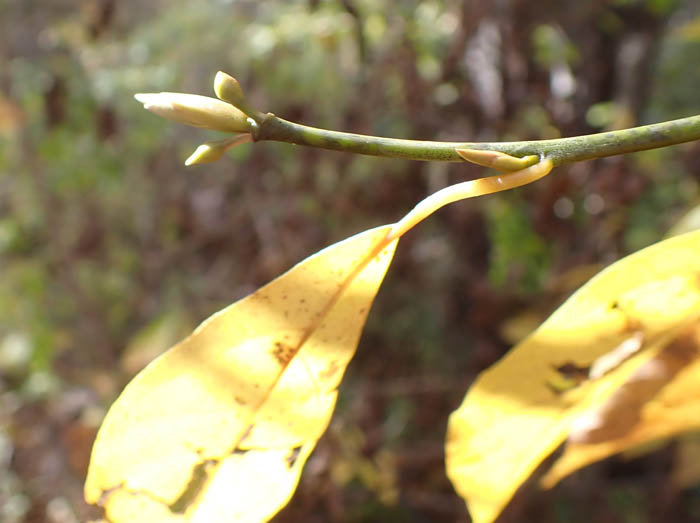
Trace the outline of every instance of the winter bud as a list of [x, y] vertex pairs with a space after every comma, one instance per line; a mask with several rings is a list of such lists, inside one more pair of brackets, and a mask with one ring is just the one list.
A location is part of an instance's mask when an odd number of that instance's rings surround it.
[[147, 110], [167, 119], [197, 127], [226, 132], [249, 132], [253, 130], [246, 114], [230, 104], [213, 98], [190, 94], [162, 92], [164, 93], [140, 93], [135, 95], [136, 100], [142, 103]]
[[228, 149], [242, 143], [250, 142], [252, 138], [249, 134], [242, 134], [234, 137], [222, 140], [206, 142], [202, 144], [189, 156], [185, 162], [187, 166], [206, 163], [210, 163], [219, 160]]
[[456, 149], [456, 152], [465, 160], [469, 162], [503, 171], [514, 171], [526, 168], [538, 162], [540, 157], [534, 155], [526, 156], [522, 158], [515, 157], [498, 151], [473, 149]]

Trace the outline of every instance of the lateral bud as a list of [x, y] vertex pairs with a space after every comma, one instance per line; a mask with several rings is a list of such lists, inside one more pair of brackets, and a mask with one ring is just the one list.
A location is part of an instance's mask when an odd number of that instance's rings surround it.
[[238, 108], [254, 120], [259, 123], [264, 117], [264, 115], [251, 107], [243, 92], [239, 82], [233, 77], [222, 71], [218, 71], [215, 77], [214, 84], [214, 91], [219, 99], [229, 103]]
[[505, 171], [516, 171], [533, 165], [539, 161], [538, 155], [530, 155], [519, 158], [499, 151], [462, 148], [455, 151], [465, 160], [483, 166]]
[[214, 162], [220, 159], [228, 149], [243, 143], [249, 142], [253, 139], [250, 134], [242, 134], [234, 137], [221, 140], [206, 142], [198, 146], [196, 150], [189, 156], [185, 162], [185, 166]]
[[214, 82], [214, 91], [219, 99], [232, 104], [238, 107], [242, 102], [245, 106], [245, 97], [239, 82], [233, 77], [219, 70], [216, 74]]

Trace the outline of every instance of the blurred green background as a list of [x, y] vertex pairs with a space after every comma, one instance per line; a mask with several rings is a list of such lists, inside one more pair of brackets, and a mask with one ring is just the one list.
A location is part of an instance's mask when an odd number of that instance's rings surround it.
[[[478, 166], [397, 161], [265, 143], [238, 147], [219, 163], [185, 169], [183, 160], [200, 143], [216, 135], [157, 119], [132, 99], [135, 92], [181, 91], [210, 95], [214, 73], [221, 68], [237, 77], [256, 106], [301, 123], [355, 132], [407, 138], [463, 141], [553, 138], [700, 114], [700, 6], [696, 0], [501, 0], [339, 0], [271, 1], [0, 0], [0, 522], [80, 522], [100, 514], [83, 503], [81, 490], [92, 441], [105, 410], [131, 376], [207, 316], [248, 293], [322, 247], [370, 227], [393, 222], [432, 190], [484, 174]], [[276, 521], [469, 521], [463, 502], [454, 493], [444, 473], [443, 446], [446, 421], [477, 373], [497, 359], [603, 265], [659, 239], [700, 201], [700, 144], [558, 167], [552, 176], [524, 189], [449, 206], [403, 238], [346, 378], [333, 422], [307, 465], [296, 496]], [[700, 522], [700, 437], [692, 435], [636, 456], [611, 459], [579, 472], [548, 493], [526, 484], [503, 516], [501, 522]]]

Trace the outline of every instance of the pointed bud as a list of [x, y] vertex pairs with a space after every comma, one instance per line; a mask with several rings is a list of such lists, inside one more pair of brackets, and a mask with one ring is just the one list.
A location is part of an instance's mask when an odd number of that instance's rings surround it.
[[233, 77], [221, 71], [218, 71], [215, 77], [214, 84], [214, 90], [218, 98], [240, 108], [241, 104], [246, 105], [246, 100], [239, 82]]
[[252, 128], [245, 113], [229, 104], [213, 98], [198, 95], [162, 92], [164, 93], [140, 93], [135, 95], [136, 100], [142, 103], [147, 110], [167, 119], [197, 127], [226, 132], [250, 132]]
[[242, 143], [250, 142], [252, 138], [248, 133], [230, 138], [222, 140], [206, 142], [198, 146], [196, 150], [189, 156], [185, 162], [186, 166], [198, 164], [209, 163], [219, 160], [228, 149]]
[[504, 171], [516, 171], [533, 165], [539, 161], [538, 155], [531, 155], [521, 158], [515, 157], [499, 151], [472, 149], [456, 149], [456, 152], [465, 160], [480, 165]]
[[213, 146], [207, 142], [198, 146], [196, 150], [189, 156], [185, 162], [186, 167], [187, 166], [198, 164], [209, 163], [219, 160], [223, 155], [226, 148]]
[[214, 85], [214, 90], [218, 98], [233, 105], [238, 108], [258, 123], [264, 119], [265, 115], [251, 107], [243, 92], [239, 82], [233, 77], [219, 70], [215, 76]]

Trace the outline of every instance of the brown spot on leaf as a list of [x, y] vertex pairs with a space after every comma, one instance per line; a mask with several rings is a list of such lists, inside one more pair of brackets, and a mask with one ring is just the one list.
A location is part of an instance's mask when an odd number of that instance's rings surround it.
[[281, 342], [275, 342], [272, 350], [272, 354], [282, 366], [286, 366], [296, 353], [297, 349], [296, 348]]
[[588, 377], [589, 367], [587, 366], [579, 366], [574, 363], [569, 361], [563, 364], [554, 367], [555, 369], [566, 377], [570, 379], [576, 379], [582, 381]]
[[612, 310], [618, 311], [625, 315], [625, 324], [623, 328], [623, 332], [633, 332], [642, 330], [643, 326], [641, 321], [628, 314], [620, 304], [619, 301], [615, 300], [609, 305], [609, 309]]
[[297, 460], [301, 450], [301, 446], [297, 446], [291, 450], [289, 454], [286, 458], [289, 468], [293, 467]]
[[580, 366], [570, 361], [557, 365], [551, 365], [558, 374], [549, 379], [545, 385], [557, 396], [577, 387], [588, 378], [589, 367], [585, 366]]
[[246, 405], [247, 403], [246, 401], [239, 396], [235, 396], [234, 398], [235, 402], [239, 404], [240, 405]]
[[[253, 429], [253, 425], [249, 425], [246, 429], [245, 431], [240, 438], [238, 442], [237, 447], [247, 438], [248, 438]], [[235, 450], [234, 453], [236, 452]]]
[[626, 319], [624, 330], [626, 332], [639, 332], [643, 331], [643, 326], [642, 322], [635, 318], [628, 315]]
[[326, 369], [322, 372], [321, 372], [319, 376], [324, 379], [328, 379], [332, 377], [339, 369], [339, 367], [338, 363], [334, 360], [332, 360]]

